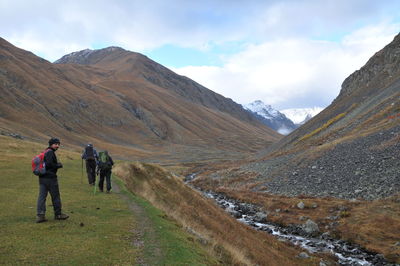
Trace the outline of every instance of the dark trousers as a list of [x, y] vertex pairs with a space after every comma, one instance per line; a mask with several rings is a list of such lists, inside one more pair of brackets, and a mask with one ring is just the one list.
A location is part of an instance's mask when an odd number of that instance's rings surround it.
[[110, 191], [111, 189], [111, 169], [106, 169], [108, 170], [100, 170], [99, 190], [103, 191], [104, 177], [106, 179], [107, 191]]
[[59, 190], [58, 182], [57, 178], [39, 178], [39, 194], [37, 204], [37, 214], [40, 215], [45, 215], [46, 209], [46, 200], [48, 192], [49, 192], [51, 196], [54, 213], [56, 215], [60, 215], [61, 213], [61, 200]]
[[96, 178], [96, 161], [94, 160], [86, 160], [86, 168], [88, 180], [89, 184], [95, 184]]

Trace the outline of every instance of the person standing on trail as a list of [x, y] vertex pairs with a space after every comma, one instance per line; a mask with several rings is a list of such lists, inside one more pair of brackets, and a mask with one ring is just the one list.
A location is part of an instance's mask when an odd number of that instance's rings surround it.
[[106, 150], [102, 152], [99, 152], [99, 161], [98, 168], [100, 172], [99, 189], [102, 193], [103, 191], [104, 178], [106, 179], [106, 183], [107, 193], [110, 193], [111, 189], [111, 175], [112, 167], [114, 164], [113, 160], [110, 155], [109, 155], [107, 150]]
[[43, 161], [45, 166], [45, 173], [39, 176], [39, 194], [37, 204], [37, 218], [36, 222], [40, 223], [48, 221], [45, 217], [46, 207], [46, 200], [48, 192], [50, 193], [56, 221], [57, 220], [64, 220], [69, 218], [69, 216], [61, 212], [61, 206], [62, 208], [57, 175], [58, 169], [64, 166], [58, 161], [55, 153], [60, 146], [60, 140], [57, 138], [51, 138], [49, 141], [49, 146], [44, 153], [44, 157]]
[[83, 152], [81, 157], [86, 161], [86, 168], [89, 185], [95, 185], [96, 177], [96, 167], [98, 160], [98, 156], [97, 151], [96, 151], [91, 143], [89, 143], [85, 148]]

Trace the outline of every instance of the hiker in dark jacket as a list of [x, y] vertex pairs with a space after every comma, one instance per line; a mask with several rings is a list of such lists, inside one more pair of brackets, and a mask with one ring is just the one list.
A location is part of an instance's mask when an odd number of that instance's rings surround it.
[[85, 148], [83, 152], [81, 157], [86, 161], [86, 169], [87, 173], [88, 181], [90, 185], [95, 185], [96, 177], [96, 167], [98, 160], [98, 155], [92, 144], [89, 143]]
[[37, 204], [37, 218], [36, 222], [39, 223], [47, 221], [45, 217], [46, 207], [46, 200], [48, 192], [50, 193], [56, 221], [57, 220], [66, 220], [69, 216], [62, 213], [61, 208], [61, 201], [58, 182], [57, 175], [58, 169], [64, 166], [58, 161], [55, 153], [58, 149], [60, 145], [59, 139], [55, 138], [51, 138], [49, 141], [49, 146], [46, 151], [44, 156], [45, 170], [46, 168], [45, 174], [39, 176], [39, 194]]
[[105, 152], [100, 152], [99, 155], [99, 161], [98, 168], [100, 172], [99, 189], [102, 193], [103, 191], [104, 178], [106, 179], [106, 183], [107, 193], [111, 193], [111, 177], [112, 167], [114, 163], [111, 156], [109, 155], [107, 150], [103, 151]]

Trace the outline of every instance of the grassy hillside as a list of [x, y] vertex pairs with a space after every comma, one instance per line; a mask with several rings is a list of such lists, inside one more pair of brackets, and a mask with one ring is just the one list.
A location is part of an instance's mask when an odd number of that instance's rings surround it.
[[93, 53], [98, 55], [93, 65], [66, 64], [53, 64], [31, 53], [18, 48], [0, 37], [0, 68], [5, 71], [0, 71], [0, 134], [17, 134], [35, 141], [45, 141], [51, 136], [58, 136], [71, 145], [81, 146], [89, 141], [98, 147], [109, 150], [120, 158], [143, 160], [168, 160], [172, 156], [185, 161], [214, 158], [236, 158], [265, 147], [280, 139], [281, 135], [257, 121], [238, 104], [201, 86], [187, 78], [178, 75], [145, 57], [122, 49], [103, 49]]
[[[190, 241], [190, 236], [181, 230], [174, 221], [165, 216], [163, 212], [154, 208], [147, 202], [126, 192], [108, 194], [102, 193], [94, 193], [93, 187], [89, 187], [86, 181], [86, 177], [81, 176], [81, 161], [78, 153], [65, 150], [62, 146], [57, 153], [60, 161], [64, 164], [64, 168], [59, 170], [59, 181], [62, 203], [64, 212], [71, 216], [67, 221], [57, 221], [53, 219], [53, 211], [49, 195], [47, 201], [47, 213], [48, 222], [39, 224], [35, 223], [37, 197], [38, 193], [38, 178], [31, 173], [30, 164], [31, 158], [46, 147], [41, 145], [8, 137], [0, 136], [0, 149], [2, 153], [0, 160], [0, 166], [2, 173], [0, 179], [0, 207], [1, 211], [0, 222], [0, 264], [11, 265], [23, 264], [38, 265], [130, 265], [143, 261], [153, 265], [216, 265], [216, 261], [208, 256], [198, 244]], [[136, 239], [135, 232], [143, 230], [139, 227], [144, 216], [151, 220], [153, 234], [142, 232], [142, 239]], [[145, 211], [139, 215], [131, 210], [130, 205], [134, 203]], [[139, 241], [143, 242], [141, 246], [135, 244]], [[121, 199], [122, 193], [127, 200]]]

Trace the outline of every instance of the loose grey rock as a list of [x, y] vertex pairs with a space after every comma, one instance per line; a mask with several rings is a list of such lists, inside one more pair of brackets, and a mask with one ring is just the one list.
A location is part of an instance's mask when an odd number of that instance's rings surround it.
[[306, 252], [301, 252], [297, 257], [299, 258], [306, 259], [310, 257]]
[[226, 211], [231, 215], [236, 218], [240, 218], [242, 215], [237, 211], [230, 208], [226, 209]]
[[302, 201], [298, 203], [297, 206], [299, 209], [304, 209], [305, 205]]
[[327, 266], [327, 265], [322, 259], [319, 264], [319, 266]]
[[300, 216], [299, 219], [300, 221], [304, 221], [309, 217], [304, 216]]
[[257, 212], [254, 217], [254, 221], [258, 222], [263, 223], [267, 221], [267, 214], [262, 212]]
[[308, 219], [304, 225], [302, 227], [305, 232], [312, 235], [317, 233], [319, 232], [319, 228], [317, 223], [316, 223], [310, 219]]

